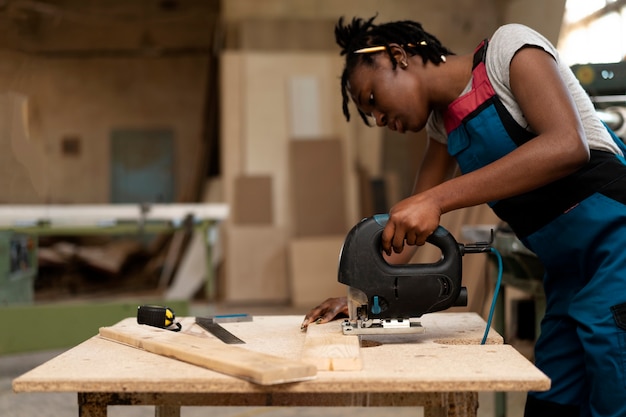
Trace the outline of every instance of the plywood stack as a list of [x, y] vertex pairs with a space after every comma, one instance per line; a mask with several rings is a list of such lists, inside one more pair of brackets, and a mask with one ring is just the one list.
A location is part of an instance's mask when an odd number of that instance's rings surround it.
[[[351, 132], [341, 113], [341, 97], [336, 81], [341, 69], [341, 60], [334, 52], [261, 52], [229, 51], [222, 54], [222, 86], [227, 93], [222, 95], [222, 172], [225, 202], [231, 206], [233, 215], [224, 226], [225, 260], [221, 294], [226, 302], [286, 302], [305, 303], [345, 291], [336, 281], [336, 264], [342, 240], [350, 225], [358, 219], [356, 177], [352, 169], [354, 157], [351, 147]], [[318, 292], [305, 290], [301, 284], [312, 279]], [[319, 266], [312, 271], [305, 264]], [[303, 300], [302, 289], [309, 297]]]

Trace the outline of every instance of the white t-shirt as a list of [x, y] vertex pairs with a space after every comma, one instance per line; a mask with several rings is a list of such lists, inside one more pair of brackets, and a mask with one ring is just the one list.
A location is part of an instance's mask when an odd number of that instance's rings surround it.
[[[517, 24], [508, 24], [499, 28], [490, 39], [485, 60], [487, 75], [496, 93], [506, 108], [519, 125], [532, 132], [510, 88], [510, 63], [516, 52], [525, 46], [539, 47], [552, 55], [558, 65], [561, 75], [575, 102], [582, 121], [588, 145], [590, 149], [602, 150], [621, 155], [622, 153], [617, 146], [597, 115], [592, 103], [587, 94], [569, 67], [560, 60], [557, 50], [547, 39], [537, 32], [523, 25]], [[443, 114], [439, 111], [432, 111], [426, 126], [428, 136], [442, 143], [447, 145], [447, 135], [443, 121]], [[463, 93], [464, 94], [471, 89], [471, 80]]]

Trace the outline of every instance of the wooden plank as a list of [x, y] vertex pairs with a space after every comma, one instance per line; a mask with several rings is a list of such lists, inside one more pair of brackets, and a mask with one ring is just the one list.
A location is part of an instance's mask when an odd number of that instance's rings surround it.
[[316, 374], [316, 368], [309, 364], [268, 354], [250, 351], [236, 346], [227, 345], [217, 339], [207, 338], [141, 325], [131, 322], [125, 322], [112, 327], [102, 327], [99, 331], [100, 336], [109, 340], [121, 343], [153, 353], [189, 363], [262, 385], [270, 385], [307, 380], [314, 378]]
[[351, 336], [343, 335], [341, 328], [341, 321], [334, 321], [329, 323], [309, 325], [306, 332], [306, 336], [301, 357], [302, 361], [315, 365], [318, 371], [357, 371], [362, 369], [363, 365], [360, 349], [360, 339], [357, 335]]

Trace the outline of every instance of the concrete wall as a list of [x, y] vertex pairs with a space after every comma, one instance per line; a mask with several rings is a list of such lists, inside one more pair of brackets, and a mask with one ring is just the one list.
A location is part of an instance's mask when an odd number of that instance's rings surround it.
[[[17, 174], [20, 163], [27, 170], [37, 195], [23, 193], [27, 184], [2, 189], [0, 203], [105, 203], [109, 202], [110, 176], [110, 137], [112, 129], [127, 128], [170, 128], [174, 131], [176, 161], [175, 168], [176, 189], [180, 195], [192, 180], [198, 166], [197, 151], [202, 132], [202, 116], [207, 60], [200, 57], [183, 57], [174, 59], [114, 58], [41, 58], [19, 53], [9, 53], [4, 51], [0, 53], [0, 79], [4, 92], [19, 93], [25, 100], [25, 126], [21, 128], [14, 124], [12, 134], [2, 133], [0, 140], [4, 146], [16, 141], [16, 134], [30, 145], [22, 154], [12, 153], [19, 163], [7, 175]], [[63, 140], [79, 140], [79, 153], [67, 155], [62, 152]]]
[[[176, 10], [157, 6], [163, 2], [113, 0], [105, 2], [87, 2], [71, 0], [62, 2], [13, 2], [0, 10], [0, 94], [5, 111], [0, 116], [0, 145], [4, 149], [2, 173], [0, 180], [0, 203], [106, 203], [110, 201], [110, 138], [112, 129], [144, 129], [165, 128], [173, 130], [175, 162], [174, 167], [176, 201], [188, 199], [197, 176], [203, 176], [206, 169], [201, 159], [204, 128], [204, 109], [207, 92], [207, 82], [217, 0], [186, 1]], [[64, 142], [75, 143], [74, 152], [63, 152]]]

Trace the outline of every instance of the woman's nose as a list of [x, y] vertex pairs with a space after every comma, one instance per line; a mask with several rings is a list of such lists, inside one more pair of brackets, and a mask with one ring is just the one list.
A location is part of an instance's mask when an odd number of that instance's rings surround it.
[[377, 126], [382, 127], [386, 126], [387, 122], [386, 116], [381, 112], [375, 111], [371, 114], [373, 114]]

